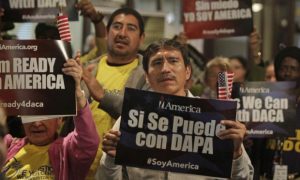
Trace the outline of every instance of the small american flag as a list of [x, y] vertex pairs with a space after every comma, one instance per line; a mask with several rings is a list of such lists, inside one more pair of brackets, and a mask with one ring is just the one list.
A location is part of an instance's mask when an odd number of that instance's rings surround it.
[[60, 13], [57, 18], [57, 24], [61, 40], [63, 40], [69, 42], [71, 41], [71, 35], [69, 26], [68, 17]]
[[225, 72], [219, 72], [218, 75], [218, 99], [230, 99], [231, 97], [232, 87], [234, 74], [233, 72], [229, 72], [223, 71]]

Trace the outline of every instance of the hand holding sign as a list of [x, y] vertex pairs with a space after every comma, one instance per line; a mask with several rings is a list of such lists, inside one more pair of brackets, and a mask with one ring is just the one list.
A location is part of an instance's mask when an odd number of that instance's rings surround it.
[[102, 150], [108, 154], [109, 156], [114, 157], [116, 156], [116, 148], [118, 143], [120, 139], [120, 135], [121, 135], [120, 131], [110, 130], [109, 132], [104, 135], [103, 144]]
[[75, 59], [70, 59], [64, 63], [64, 68], [61, 70], [67, 75], [69, 75], [73, 77], [75, 81], [75, 87], [81, 86], [80, 85], [80, 84], [83, 72], [79, 59], [80, 53], [77, 52], [77, 57], [76, 55]]
[[75, 82], [75, 90], [77, 102], [77, 110], [84, 108], [87, 102], [84, 93], [81, 89], [81, 84], [80, 84], [83, 72], [82, 67], [79, 60], [80, 54], [78, 51], [75, 59], [70, 59], [64, 63], [64, 68], [61, 70], [67, 75], [69, 75], [73, 77]]
[[237, 121], [227, 120], [222, 120], [221, 123], [222, 124], [230, 128], [228, 128], [225, 130], [219, 132], [218, 137], [223, 140], [224, 139], [232, 139], [234, 143], [234, 153], [233, 158], [235, 159], [242, 155], [242, 145], [244, 137], [246, 134], [246, 129], [245, 125]]

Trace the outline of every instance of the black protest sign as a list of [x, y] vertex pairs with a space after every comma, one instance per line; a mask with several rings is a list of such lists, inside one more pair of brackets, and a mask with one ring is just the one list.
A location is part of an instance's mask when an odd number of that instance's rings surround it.
[[74, 79], [70, 76], [64, 75], [62, 71], [63, 65], [70, 56], [70, 44], [66, 42], [58, 40], [12, 40], [8, 41], [0, 41], [0, 94], [0, 107], [5, 108], [8, 115], [72, 115], [76, 114], [75, 87]]
[[56, 18], [58, 14], [62, 10], [63, 15], [67, 15], [70, 21], [78, 21], [78, 13], [75, 7], [76, 0], [0, 0], [0, 7], [4, 8], [5, 10], [4, 16], [2, 17], [2, 21], [21, 22], [56, 22]]
[[237, 119], [241, 121], [246, 123], [248, 133], [249, 137], [271, 137], [284, 136], [282, 137], [294, 136], [297, 125], [297, 121], [299, 121], [299, 117], [296, 116], [296, 86], [296, 82], [246, 82], [241, 85], [239, 95], [240, 97], [236, 99], [238, 103]]
[[190, 39], [205, 38], [215, 38], [235, 36], [248, 35], [253, 31], [252, 4], [252, 0], [217, 0], [184, 0], [183, 7], [184, 30], [186, 34]]
[[123, 106], [121, 123], [120, 125], [121, 137], [117, 147], [117, 151], [115, 163], [130, 166], [177, 172], [229, 178], [231, 174], [231, 169], [233, 153], [233, 144], [231, 140], [221, 140], [216, 136], [220, 131], [226, 129], [219, 120], [228, 119], [235, 119], [236, 111], [236, 101], [225, 101], [210, 99], [205, 99], [182, 97], [131, 89], [126, 89]]

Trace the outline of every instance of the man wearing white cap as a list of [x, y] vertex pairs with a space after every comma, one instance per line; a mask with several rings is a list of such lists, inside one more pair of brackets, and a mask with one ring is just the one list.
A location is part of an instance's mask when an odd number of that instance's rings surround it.
[[75, 81], [75, 91], [77, 103], [77, 115], [74, 119], [75, 129], [64, 138], [58, 137], [57, 130], [63, 117], [53, 116], [42, 116], [34, 117], [32, 116], [22, 117], [26, 137], [22, 139], [15, 139], [8, 135], [5, 136], [5, 142], [8, 148], [7, 158], [4, 166], [2, 169], [2, 173], [4, 173], [7, 179], [57, 179], [61, 180], [74, 179], [84, 179], [95, 157], [99, 143], [99, 139], [97, 133], [88, 104], [83, 92], [81, 90], [80, 83], [82, 75], [82, 69], [79, 63], [79, 58], [75, 59], [70, 59], [64, 64], [64, 68], [62, 70], [65, 74], [73, 77]]

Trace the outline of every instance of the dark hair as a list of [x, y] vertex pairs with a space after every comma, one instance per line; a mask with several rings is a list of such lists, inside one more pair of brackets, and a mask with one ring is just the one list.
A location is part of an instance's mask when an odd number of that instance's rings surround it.
[[238, 60], [238, 61], [242, 66], [245, 70], [246, 71], [245, 78], [247, 78], [249, 69], [248, 68], [248, 64], [246, 58], [245, 58], [241, 56], [231, 56], [233, 57], [229, 57], [229, 61], [233, 60], [234, 59]]
[[275, 71], [275, 75], [277, 80], [281, 80], [279, 76], [279, 70], [281, 66], [282, 62], [286, 57], [290, 57], [296, 59], [300, 65], [300, 50], [299, 48], [294, 46], [289, 46], [291, 47], [287, 47], [279, 51], [277, 55], [275, 57], [274, 65]]
[[160, 50], [163, 49], [173, 50], [177, 50], [181, 52], [184, 62], [185, 66], [189, 66], [190, 64], [189, 56], [188, 55], [188, 51], [185, 45], [182, 44], [175, 40], [171, 39], [161, 39], [163, 40], [156, 41], [152, 43], [148, 46], [144, 52], [143, 61], [143, 70], [144, 68], [145, 72], [148, 72], [149, 61], [151, 56], [152, 56]]
[[247, 60], [243, 57], [241, 56], [231, 56], [233, 57], [229, 57], [229, 61], [233, 59], [237, 59], [242, 65], [245, 70], [249, 69], [248, 68]]
[[60, 40], [60, 35], [57, 27], [56, 26], [44, 23], [38, 23], [35, 29], [35, 33], [36, 39], [49, 39]]
[[1, 24], [2, 23], [0, 27], [1, 28], [0, 31], [2, 32], [11, 30], [15, 28], [15, 26], [13, 22], [3, 22], [2, 20]]
[[113, 23], [114, 18], [118, 15], [121, 14], [129, 15], [133, 15], [138, 21], [140, 32], [140, 37], [144, 32], [144, 22], [142, 17], [140, 13], [133, 9], [131, 8], [125, 7], [123, 8], [117, 9], [117, 10], [113, 12], [108, 21], [107, 26], [107, 30], [108, 32], [110, 28], [112, 23]]

